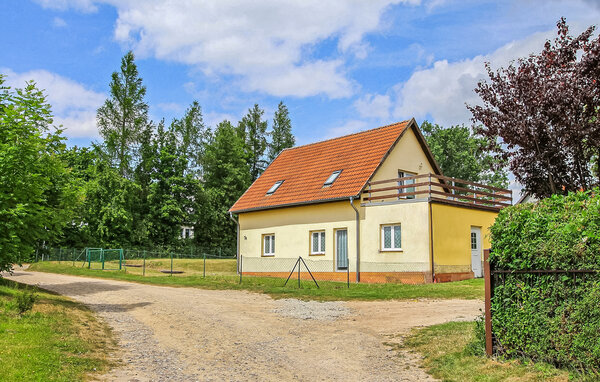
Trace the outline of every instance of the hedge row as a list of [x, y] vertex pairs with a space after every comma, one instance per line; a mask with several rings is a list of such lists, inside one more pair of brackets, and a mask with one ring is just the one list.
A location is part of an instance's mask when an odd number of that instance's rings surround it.
[[[571, 274], [560, 273], [539, 275], [523, 274], [500, 275], [492, 298], [492, 325], [501, 353], [511, 357], [524, 357], [543, 361], [597, 375], [600, 371], [600, 274]], [[502, 210], [491, 229], [492, 249], [490, 260], [495, 269], [526, 270], [572, 270], [577, 269], [600, 270], [600, 193], [597, 189], [591, 192], [572, 193], [567, 196], [554, 196], [534, 204], [519, 205]]]

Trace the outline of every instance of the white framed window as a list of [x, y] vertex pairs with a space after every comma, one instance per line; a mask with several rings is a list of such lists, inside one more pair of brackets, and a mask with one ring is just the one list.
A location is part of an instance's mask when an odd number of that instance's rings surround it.
[[381, 225], [381, 251], [395, 251], [402, 250], [401, 235], [401, 224], [394, 224], [390, 225]]
[[310, 254], [312, 255], [316, 255], [325, 254], [325, 231], [313, 231], [315, 232], [311, 232], [311, 249]]
[[[409, 177], [415, 176], [417, 174], [399, 170], [398, 173], [398, 178]], [[412, 179], [408, 180], [398, 181], [398, 186], [408, 185], [416, 183], [414, 179]], [[405, 187], [407, 188], [399, 189], [399, 193], [404, 193], [415, 192], [415, 187]], [[399, 197], [399, 199], [415, 199], [415, 195], [411, 195], [407, 196]]]
[[478, 249], [477, 242], [477, 234], [475, 232], [471, 232], [471, 248], [472, 250], [476, 250]]
[[263, 235], [263, 256], [274, 256], [275, 254], [275, 235], [273, 234], [265, 234], [267, 235]]

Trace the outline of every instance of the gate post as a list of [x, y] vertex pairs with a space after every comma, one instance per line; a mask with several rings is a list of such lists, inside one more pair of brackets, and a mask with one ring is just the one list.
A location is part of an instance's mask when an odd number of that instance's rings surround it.
[[493, 340], [492, 329], [491, 310], [492, 284], [492, 280], [491, 269], [489, 259], [490, 249], [484, 249], [484, 273], [485, 295], [485, 346], [486, 354], [491, 357], [493, 354]]

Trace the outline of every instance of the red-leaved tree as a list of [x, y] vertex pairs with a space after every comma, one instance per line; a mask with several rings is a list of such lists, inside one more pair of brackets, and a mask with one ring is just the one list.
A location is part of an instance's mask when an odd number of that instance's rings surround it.
[[494, 142], [490, 150], [508, 161], [510, 169], [526, 191], [540, 197], [581, 189], [587, 189], [599, 183], [600, 173], [598, 162], [600, 147], [600, 37], [594, 35], [595, 26], [590, 27], [577, 37], [571, 37], [565, 19], [561, 18], [557, 24], [558, 36], [553, 42], [547, 41], [541, 53], [531, 55], [496, 71], [491, 70], [490, 63], [485, 63], [490, 80], [480, 82], [474, 91], [481, 97], [483, 105], [467, 105], [473, 116], [472, 121], [480, 126], [477, 131]]

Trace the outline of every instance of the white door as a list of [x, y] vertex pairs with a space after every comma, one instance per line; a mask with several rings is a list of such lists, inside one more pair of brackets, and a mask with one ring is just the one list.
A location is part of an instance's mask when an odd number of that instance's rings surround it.
[[481, 232], [481, 227], [471, 227], [470, 241], [471, 249], [471, 264], [474, 277], [478, 278], [483, 277], [482, 262], [482, 255]]

